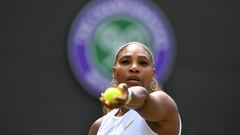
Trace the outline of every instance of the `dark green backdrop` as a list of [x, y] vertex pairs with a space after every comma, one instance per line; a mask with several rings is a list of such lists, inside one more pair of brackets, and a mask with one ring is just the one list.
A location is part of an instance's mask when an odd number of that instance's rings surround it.
[[[101, 106], [99, 102], [84, 91], [74, 78], [69, 66], [66, 52], [68, 31], [73, 20], [76, 15], [88, 1], [84, 0], [1, 0], [0, 7], [0, 123], [0, 135], [86, 135], [91, 124], [95, 119], [101, 116]], [[229, 135], [238, 133], [240, 108], [239, 88], [240, 78], [240, 66], [239, 17], [240, 9], [237, 1], [232, 0], [153, 0], [167, 15], [174, 29], [177, 42], [177, 54], [175, 67], [167, 83], [164, 88], [175, 100], [178, 104], [182, 119], [183, 127], [183, 135]]]

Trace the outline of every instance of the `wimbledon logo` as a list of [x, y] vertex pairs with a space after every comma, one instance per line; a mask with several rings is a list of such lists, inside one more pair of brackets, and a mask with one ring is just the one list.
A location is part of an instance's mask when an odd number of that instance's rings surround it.
[[174, 60], [174, 55], [175, 51], [174, 46], [174, 37], [166, 17], [161, 10], [160, 10], [152, 3], [148, 0], [96, 0], [88, 4], [76, 17], [72, 25], [68, 39], [68, 53], [70, 65], [74, 75], [83, 88], [92, 95], [99, 98], [101, 92], [110, 86], [112, 74], [112, 68], [116, 51], [124, 44], [127, 42], [135, 41], [143, 43], [149, 47], [152, 51], [155, 59], [156, 77], [160, 84], [164, 84], [172, 68]]

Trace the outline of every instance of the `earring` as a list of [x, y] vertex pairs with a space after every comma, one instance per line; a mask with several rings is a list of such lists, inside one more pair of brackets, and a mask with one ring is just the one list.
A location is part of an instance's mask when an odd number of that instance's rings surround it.
[[156, 79], [153, 79], [150, 85], [151, 90], [155, 91], [159, 89], [159, 85]]

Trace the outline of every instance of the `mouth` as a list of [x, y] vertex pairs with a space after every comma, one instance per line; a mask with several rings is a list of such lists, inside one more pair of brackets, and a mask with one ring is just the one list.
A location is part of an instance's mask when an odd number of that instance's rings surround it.
[[135, 82], [136, 83], [141, 81], [139, 77], [135, 76], [129, 76], [127, 79], [128, 82], [133, 82], [134, 83]]

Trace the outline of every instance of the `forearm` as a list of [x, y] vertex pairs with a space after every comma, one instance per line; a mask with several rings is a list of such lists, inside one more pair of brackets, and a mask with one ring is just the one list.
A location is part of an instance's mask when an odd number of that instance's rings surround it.
[[149, 92], [143, 87], [137, 86], [132, 87], [128, 88], [129, 92], [130, 90], [132, 94], [131, 93], [131, 98], [130, 102], [125, 105], [127, 107], [133, 109], [141, 109], [144, 105], [146, 101], [149, 96]]

